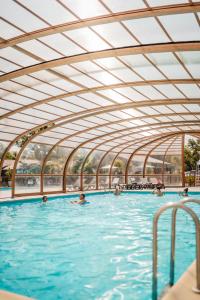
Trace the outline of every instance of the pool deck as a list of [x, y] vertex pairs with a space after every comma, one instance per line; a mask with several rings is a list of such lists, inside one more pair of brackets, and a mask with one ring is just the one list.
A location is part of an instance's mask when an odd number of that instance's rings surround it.
[[193, 262], [192, 264], [187, 270], [181, 277], [175, 285], [167, 291], [161, 299], [164, 300], [200, 300], [200, 293], [196, 293], [191, 290], [193, 289], [191, 288], [196, 287], [196, 262]]

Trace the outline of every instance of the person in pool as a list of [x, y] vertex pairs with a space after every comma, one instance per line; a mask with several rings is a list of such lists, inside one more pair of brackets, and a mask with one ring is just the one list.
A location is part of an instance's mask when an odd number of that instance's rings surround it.
[[188, 197], [188, 188], [186, 188], [182, 191], [184, 192], [180, 192], [179, 195], [179, 196]]
[[121, 194], [120, 186], [118, 184], [115, 188], [114, 195], [116, 195], [116, 196]]
[[158, 187], [153, 191], [153, 195], [154, 194], [158, 196], [163, 196], [163, 192], [161, 191], [161, 187], [160, 186], [156, 186]]
[[47, 196], [43, 196], [42, 201], [44, 203], [46, 203], [48, 200]]
[[82, 205], [88, 202], [86, 201], [85, 197], [85, 194], [80, 194], [80, 196], [79, 201], [71, 201], [72, 204], [77, 204]]

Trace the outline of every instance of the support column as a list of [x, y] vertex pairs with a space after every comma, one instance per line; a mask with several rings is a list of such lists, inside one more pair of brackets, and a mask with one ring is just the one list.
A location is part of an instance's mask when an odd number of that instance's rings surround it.
[[181, 150], [182, 154], [181, 152], [182, 158], [182, 187], [185, 187], [185, 165], [184, 152], [185, 138], [185, 134], [183, 134], [182, 137], [182, 152]]

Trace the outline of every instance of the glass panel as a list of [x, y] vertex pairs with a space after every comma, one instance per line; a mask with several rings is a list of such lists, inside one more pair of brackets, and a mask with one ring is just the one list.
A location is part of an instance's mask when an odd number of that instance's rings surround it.
[[98, 176], [98, 189], [105, 189], [109, 188], [109, 176]]
[[142, 19], [131, 20], [125, 21], [123, 22], [134, 35], [135, 37], [139, 39], [142, 44], [147, 44], [160, 43], [169, 42], [168, 38], [164, 32], [154, 18], [140, 18]]
[[146, 165], [146, 169], [145, 171], [146, 175], [153, 174], [162, 174], [163, 172], [163, 163], [164, 155], [154, 155], [152, 154], [148, 159]]
[[125, 174], [126, 167], [128, 159], [130, 155], [124, 155], [126, 154], [122, 155], [123, 154], [119, 155], [115, 160], [112, 168], [112, 174], [115, 175]]
[[78, 176], [68, 175], [66, 178], [66, 190], [69, 191], [79, 191], [80, 189], [80, 176]]
[[161, 175], [157, 175], [153, 176], [144, 176], [147, 178], [148, 182], [155, 184], [159, 183], [159, 182], [163, 183], [163, 179]]
[[85, 163], [85, 165], [83, 171], [84, 174], [96, 174], [97, 168], [102, 157], [105, 153], [106, 152], [95, 150], [97, 151], [93, 151], [89, 157], [87, 159]]
[[86, 190], [92, 190], [96, 189], [96, 176], [83, 176], [83, 189]]
[[56, 146], [52, 152], [50, 154], [47, 160], [45, 165], [44, 172], [46, 174], [63, 174], [64, 166], [65, 163], [68, 157], [72, 150], [73, 149], [68, 149], [63, 147], [57, 146]]
[[44, 180], [43, 182], [44, 186], [43, 188], [45, 192], [54, 191], [62, 191], [63, 187], [63, 176], [44, 176]]
[[130, 46], [137, 45], [138, 43], [128, 32], [120, 23], [113, 22], [115, 23], [104, 24], [98, 25], [92, 27], [93, 29], [113, 46], [116, 47]]
[[141, 180], [142, 176], [134, 175], [135, 176], [130, 175], [132, 176], [128, 176], [128, 184], [130, 184], [134, 182], [139, 183]]
[[3, 141], [0, 141], [0, 158], [1, 158], [3, 153], [8, 145], [8, 143]]
[[41, 172], [41, 168], [43, 160], [48, 153], [50, 149], [50, 146], [48, 145], [43, 144], [39, 144], [29, 143], [22, 153], [20, 157], [20, 159], [17, 165], [16, 173], [19, 174], [38, 174]]
[[18, 176], [18, 174], [15, 178], [15, 194], [16, 194], [35, 193], [40, 192], [40, 176], [36, 176], [32, 175], [28, 176], [24, 175], [25, 176]]
[[145, 158], [145, 156], [139, 155], [134, 155], [130, 163], [128, 171], [128, 174], [134, 174], [139, 175], [143, 173], [143, 169]]
[[112, 176], [111, 181], [111, 188], [114, 188], [116, 185], [125, 183], [125, 176], [119, 175], [115, 175], [117, 176]]
[[167, 186], [182, 186], [182, 180], [181, 176], [177, 176], [179, 175], [175, 176], [174, 175], [172, 176], [164, 176], [163, 181], [164, 179], [164, 185]]
[[74, 154], [70, 160], [66, 173], [67, 174], [80, 174], [82, 166], [83, 163], [86, 157], [90, 150], [91, 149], [79, 148]]
[[109, 174], [111, 165], [114, 158], [115, 158], [116, 154], [117, 153], [108, 153], [103, 159], [103, 160], [100, 165], [99, 168], [99, 174]]

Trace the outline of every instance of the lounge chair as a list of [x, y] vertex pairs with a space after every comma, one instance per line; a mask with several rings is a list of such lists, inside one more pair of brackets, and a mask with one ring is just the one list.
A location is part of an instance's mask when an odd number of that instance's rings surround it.
[[151, 187], [151, 184], [149, 183], [147, 178], [145, 177], [146, 178], [141, 178], [141, 182], [140, 182], [142, 186], [142, 190], [143, 188], [146, 189]]
[[152, 178], [150, 183], [151, 187], [152, 189], [153, 187], [153, 189], [158, 187], [163, 188], [165, 188], [165, 186], [161, 181], [156, 178]]
[[129, 189], [141, 189], [142, 188], [142, 184], [139, 182], [133, 177], [130, 179], [131, 183], [130, 185], [129, 183]]

